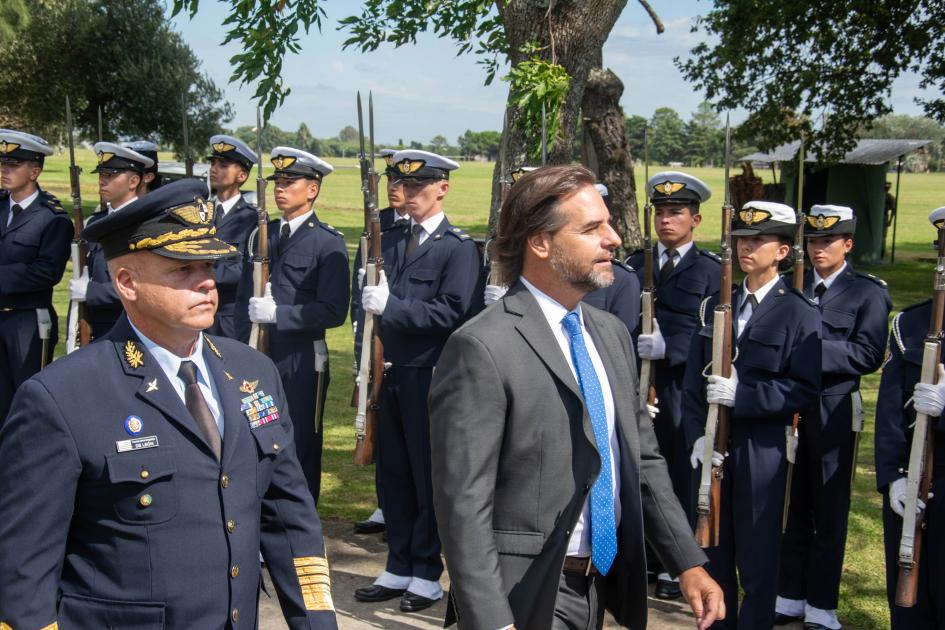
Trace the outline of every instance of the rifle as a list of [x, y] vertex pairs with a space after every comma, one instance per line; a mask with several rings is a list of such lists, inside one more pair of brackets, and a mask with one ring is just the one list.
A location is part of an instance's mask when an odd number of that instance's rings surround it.
[[[655, 299], [651, 218], [653, 207], [649, 199], [649, 195], [644, 191], [647, 197], [643, 212], [644, 216], [644, 234], [643, 249], [644, 263], [643, 286], [641, 294], [641, 333], [648, 335], [653, 334], [653, 322], [655, 314]], [[639, 399], [643, 408], [647, 404], [655, 404], [656, 394], [653, 384], [653, 362], [649, 359], [642, 359], [641, 364], [639, 386]], [[645, 171], [644, 178], [645, 182], [649, 180], [648, 171], [649, 164], [648, 151], [648, 128], [644, 129], [644, 165]]]
[[[927, 502], [932, 479], [934, 431], [929, 431], [929, 416], [917, 412], [913, 429], [907, 475], [907, 488], [898, 558], [899, 566], [895, 602], [897, 606], [912, 607], [916, 603], [919, 567], [922, 548], [922, 532], [925, 528], [925, 510], [917, 514], [919, 501]], [[945, 222], [939, 221], [935, 225], [938, 231], [937, 244], [937, 258], [931, 319], [924, 345], [920, 377], [922, 383], [935, 384], [937, 380], [937, 365], [941, 362], [942, 319], [945, 312]]]
[[[494, 261], [490, 255], [490, 247], [498, 236], [499, 219], [503, 207], [511, 187], [511, 183], [508, 178], [506, 158], [506, 146], [501, 146], [500, 151], [499, 180], [499, 208], [492, 226], [489, 235], [483, 248], [483, 265], [489, 268], [488, 283], [494, 285], [500, 282]], [[508, 112], [506, 112], [503, 130], [504, 134], [508, 126]]]
[[[253, 294], [257, 297], [263, 297], [269, 280], [268, 214], [266, 210], [266, 181], [263, 175], [262, 154], [262, 143], [261, 139], [262, 131], [260, 110], [257, 106], [257, 126], [256, 131], [257, 149], [257, 246], [253, 258]], [[268, 354], [268, 330], [265, 325], [253, 323], [251, 329], [249, 345], [259, 351]]]
[[[72, 275], [73, 279], [78, 279], [83, 275], [87, 254], [84, 241], [81, 236], [81, 232], [84, 226], [79, 177], [81, 170], [76, 164], [74, 150], [73, 125], [70, 100], [67, 95], [66, 100], [66, 118], [68, 131], [70, 184], [73, 206], [74, 238], [71, 245]], [[70, 353], [79, 347], [83, 347], [89, 343], [91, 331], [85, 312], [85, 304], [81, 301], [70, 300], [68, 319], [67, 345], [66, 352]]]
[[[187, 120], [187, 113], [186, 92], [181, 91], [182, 117], [182, 128], [184, 151], [185, 173], [188, 178], [193, 177], [194, 163], [190, 150]], [[257, 119], [260, 117], [257, 114]]]
[[[726, 453], [730, 431], [730, 407], [710, 403], [707, 415], [701, 476], [697, 502], [697, 517], [695, 536], [698, 544], [705, 549], [719, 545], [719, 536], [721, 505], [721, 484], [724, 473], [723, 464], [717, 467], [712, 463], [714, 451]], [[732, 206], [729, 173], [731, 160], [730, 129], [727, 115], [725, 150], [725, 189], [722, 210], [721, 247], [721, 276], [719, 301], [714, 310], [713, 329], [712, 374], [726, 378], [731, 378], [733, 345], [732, 332], [732, 257], [731, 228], [734, 210]]]
[[[364, 322], [361, 332], [361, 353], [358, 374], [359, 379], [357, 412], [355, 420], [356, 440], [354, 464], [360, 466], [368, 465], [374, 461], [374, 450], [376, 417], [384, 372], [383, 344], [375, 328], [375, 315], [364, 310]], [[366, 257], [364, 286], [376, 286], [383, 267], [377, 185], [378, 177], [374, 167], [373, 97], [369, 92], [369, 153], [365, 148], [365, 139], [361, 98], [358, 91], [357, 101], [360, 147], [359, 155], [365, 223], [365, 229], [361, 239], [362, 256]]]
[[542, 113], [541, 136], [541, 165], [543, 166], [547, 165], [547, 137], [546, 114], [545, 102], [542, 102]]
[[[804, 232], [805, 214], [803, 210], [804, 147], [804, 139], [802, 135], [798, 156], [797, 226], [794, 245], [795, 261], [793, 273], [793, 288], [803, 293], [805, 267], [804, 258]], [[786, 427], [786, 448], [787, 470], [786, 485], [782, 518], [782, 534], [786, 531], [789, 514], [792, 486], [793, 472], [799, 440], [798, 426], [800, 421], [800, 413], [795, 411], [791, 427]]]
[[[103, 139], [102, 109], [100, 104], [97, 108], [97, 141], [102, 143]], [[104, 198], [100, 194], [99, 202], [99, 206], [98, 210], [104, 211], [107, 210], [107, 203]]]

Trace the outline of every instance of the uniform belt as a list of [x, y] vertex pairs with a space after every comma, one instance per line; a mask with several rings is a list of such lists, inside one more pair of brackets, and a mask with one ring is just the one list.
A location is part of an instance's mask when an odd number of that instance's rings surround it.
[[597, 571], [592, 562], [591, 557], [586, 557], [566, 556], [563, 568], [563, 572], [568, 573], [572, 573], [584, 575], [596, 575]]

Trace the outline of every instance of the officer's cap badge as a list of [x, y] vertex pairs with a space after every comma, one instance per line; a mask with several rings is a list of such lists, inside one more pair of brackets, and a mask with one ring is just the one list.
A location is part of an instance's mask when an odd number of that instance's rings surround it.
[[237, 148], [232, 144], [225, 142], [221, 141], [211, 145], [213, 150], [218, 153], [223, 153], [235, 150]]
[[405, 158], [396, 164], [396, 168], [400, 171], [401, 174], [407, 175], [412, 174], [424, 167], [426, 163], [425, 160], [413, 160]]
[[393, 160], [393, 154], [389, 154], [384, 156], [385, 163], [388, 167], [392, 166]]
[[254, 393], [259, 383], [259, 379], [252, 381], [243, 380], [239, 390], [244, 393], [250, 394]]
[[279, 170], [285, 169], [289, 167], [294, 164], [297, 160], [297, 158], [293, 156], [278, 156], [271, 159], [271, 163]]
[[771, 212], [749, 208], [744, 210], [739, 211], [739, 217], [742, 222], [751, 225], [763, 222], [767, 220], [771, 217]]
[[0, 154], [6, 154], [11, 153], [19, 148], [20, 144], [3, 141], [0, 144]]
[[686, 187], [685, 183], [679, 182], [674, 182], [668, 180], [660, 184], [654, 185], [654, 190], [668, 196], [673, 194]]
[[135, 342], [131, 340], [127, 340], [124, 348], [125, 360], [131, 368], [136, 369], [144, 365], [143, 354]]
[[826, 216], [822, 214], [814, 216], [808, 216], [807, 219], [808, 224], [812, 227], [819, 230], [829, 229], [841, 220], [839, 216]]
[[112, 159], [116, 155], [111, 152], [100, 151], [98, 154], [98, 164], [102, 164]]
[[193, 203], [168, 209], [168, 213], [191, 225], [207, 225], [213, 221], [214, 210], [202, 197], [196, 197]]

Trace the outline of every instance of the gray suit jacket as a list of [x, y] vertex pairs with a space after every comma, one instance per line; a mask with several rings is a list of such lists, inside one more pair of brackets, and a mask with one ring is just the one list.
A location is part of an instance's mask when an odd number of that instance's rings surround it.
[[[504, 298], [456, 331], [450, 338], [435, 369], [429, 397], [431, 428], [433, 492], [437, 521], [452, 584], [447, 626], [454, 613], [462, 629], [493, 630], [514, 623], [519, 630], [546, 630], [551, 627], [558, 582], [572, 529], [601, 467], [593, 430], [577, 383], [536, 300], [521, 283], [516, 283]], [[646, 571], [643, 534], [672, 574], [706, 563], [675, 495], [647, 413], [639, 408], [635, 360], [627, 328], [616, 317], [584, 304], [584, 322], [603, 360], [614, 395], [620, 451], [620, 495], [622, 511], [618, 534], [619, 553], [606, 579], [606, 605], [620, 624], [642, 629], [646, 622]]]

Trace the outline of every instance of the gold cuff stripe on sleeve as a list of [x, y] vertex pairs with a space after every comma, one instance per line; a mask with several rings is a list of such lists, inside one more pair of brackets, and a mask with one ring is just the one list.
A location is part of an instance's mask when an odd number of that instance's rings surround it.
[[[50, 624], [40, 629], [41, 630], [58, 630], [58, 623], [59, 622], [55, 621]], [[0, 621], [0, 630], [13, 630], [12, 626], [11, 626], [5, 622]]]
[[326, 557], [308, 557], [294, 558], [294, 562], [305, 609], [311, 611], [334, 611], [330, 588], [329, 564]]

